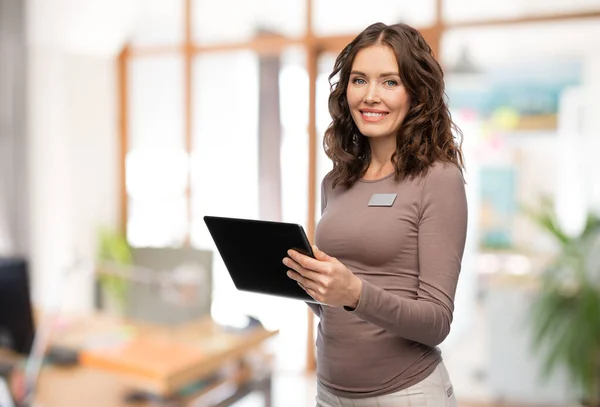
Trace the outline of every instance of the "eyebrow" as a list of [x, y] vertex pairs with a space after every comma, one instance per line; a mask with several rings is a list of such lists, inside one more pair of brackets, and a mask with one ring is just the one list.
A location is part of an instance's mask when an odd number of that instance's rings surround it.
[[[397, 76], [399, 77], [400, 76], [398, 72], [386, 72], [381, 74], [380, 73], [380, 77]], [[353, 75], [367, 76], [365, 73], [358, 71], [353, 70], [350, 74]]]

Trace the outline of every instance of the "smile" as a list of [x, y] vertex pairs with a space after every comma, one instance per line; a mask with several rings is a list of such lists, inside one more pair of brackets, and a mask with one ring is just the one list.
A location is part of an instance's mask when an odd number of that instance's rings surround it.
[[381, 120], [387, 116], [388, 112], [382, 112], [364, 111], [362, 110], [360, 111], [362, 119], [369, 122], [376, 122]]

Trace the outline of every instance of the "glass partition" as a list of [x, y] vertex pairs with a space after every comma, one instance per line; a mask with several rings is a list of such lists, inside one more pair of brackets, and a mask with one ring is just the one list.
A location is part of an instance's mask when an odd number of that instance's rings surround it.
[[451, 23], [463, 21], [470, 21], [498, 19], [507, 19], [524, 17], [549, 15], [590, 11], [596, 11], [599, 3], [595, 0], [552, 1], [536, 0], [529, 1], [513, 0], [507, 0], [502, 2], [489, 0], [444, 0], [444, 17], [446, 21]]
[[[260, 59], [255, 53], [244, 51], [214, 53], [199, 56], [194, 62], [193, 111], [192, 200], [192, 219], [191, 242], [196, 247], [211, 250], [215, 253], [213, 264], [213, 298], [212, 313], [215, 320], [231, 322], [245, 314], [257, 316], [266, 326], [280, 330], [276, 353], [286, 356], [276, 360], [287, 367], [301, 369], [304, 364], [306, 306], [301, 302], [237, 291], [201, 217], [209, 215], [259, 219], [260, 205], [259, 165], [259, 147]], [[290, 49], [283, 53], [279, 61], [280, 71], [278, 80], [281, 130], [280, 139], [281, 204], [283, 221], [306, 224], [307, 181], [307, 118], [308, 82], [302, 49]]]
[[129, 123], [130, 143], [126, 159], [126, 186], [129, 203], [127, 227], [128, 239], [133, 246], [179, 246], [184, 242], [187, 231], [187, 205], [185, 195], [188, 166], [188, 158], [184, 148], [183, 129], [183, 61], [181, 57], [171, 56], [135, 59], [130, 62], [129, 75], [131, 79], [129, 83]]
[[134, 32], [132, 33], [131, 44], [134, 46], [148, 46], [152, 47], [159, 46], [180, 44], [184, 37], [184, 0], [173, 1], [155, 0], [144, 0], [137, 2], [139, 13], [136, 17], [136, 23]]
[[305, 0], [257, 0], [253, 1], [223, 0], [218, 1], [206, 0], [194, 0], [192, 14], [194, 28], [193, 38], [199, 45], [217, 44], [248, 41], [253, 38], [259, 30], [268, 30], [289, 37], [302, 37], [305, 32], [305, 17], [306, 13]]
[[314, 16], [313, 29], [317, 35], [357, 34], [369, 25], [378, 21], [388, 24], [403, 22], [418, 27], [432, 25], [435, 19], [435, 0], [425, 0], [417, 2], [378, 0], [372, 0], [367, 3], [359, 0], [314, 0]]

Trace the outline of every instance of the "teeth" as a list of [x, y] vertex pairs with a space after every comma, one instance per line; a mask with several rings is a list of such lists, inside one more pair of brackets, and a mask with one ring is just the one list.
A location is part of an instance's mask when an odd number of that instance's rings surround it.
[[384, 113], [365, 112], [364, 112], [363, 113], [364, 115], [370, 117], [381, 117], [385, 115]]

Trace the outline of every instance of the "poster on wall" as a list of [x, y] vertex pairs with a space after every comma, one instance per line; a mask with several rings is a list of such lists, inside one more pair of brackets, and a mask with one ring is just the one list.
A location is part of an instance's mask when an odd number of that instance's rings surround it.
[[480, 169], [480, 220], [480, 249], [497, 250], [509, 249], [513, 247], [513, 222], [518, 210], [516, 193], [517, 171], [513, 166], [499, 166], [495, 167], [485, 167]]
[[568, 60], [562, 58], [520, 62], [478, 70], [477, 74], [468, 75], [468, 82], [459, 74], [450, 74], [447, 83], [447, 91], [450, 107], [455, 110], [473, 110], [497, 130], [508, 132], [538, 131], [555, 130], [557, 126], [557, 118], [561, 95], [566, 89], [580, 85], [582, 81], [582, 63], [578, 60]]
[[515, 159], [518, 154], [516, 141], [532, 135], [536, 139], [556, 136], [561, 97], [565, 91], [582, 83], [582, 62], [575, 60], [556, 59], [522, 62], [485, 69], [480, 68], [467, 75], [453, 74], [448, 76], [447, 87], [448, 101], [452, 110], [464, 117], [475, 117], [480, 125], [476, 133], [465, 135], [475, 140], [476, 147], [473, 159], [479, 180], [478, 197], [481, 203], [478, 219], [478, 245], [481, 250], [514, 250], [518, 244], [514, 236], [516, 220], [519, 215], [520, 199], [518, 195], [519, 187], [527, 171], [520, 167], [525, 161]]

